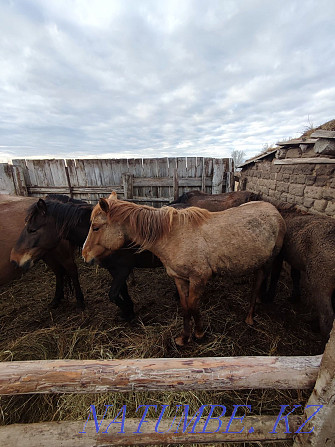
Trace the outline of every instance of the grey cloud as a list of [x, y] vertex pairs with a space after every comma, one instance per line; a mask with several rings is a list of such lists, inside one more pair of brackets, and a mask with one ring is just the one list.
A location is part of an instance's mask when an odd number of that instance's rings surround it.
[[19, 156], [52, 154], [62, 156], [72, 153], [79, 155], [117, 154], [121, 156], [182, 155], [199, 155], [228, 156], [233, 149], [241, 149], [251, 156], [260, 151], [265, 143], [273, 143], [283, 138], [301, 133], [309, 117], [317, 125], [332, 118], [335, 91], [333, 87], [335, 30], [333, 24], [335, 5], [331, 0], [291, 2], [257, 0], [243, 1], [141, 1], [106, 1], [86, 2], [13, 0], [0, 5], [0, 57], [3, 67], [0, 86], [0, 95], [3, 106], [0, 112], [1, 151]]

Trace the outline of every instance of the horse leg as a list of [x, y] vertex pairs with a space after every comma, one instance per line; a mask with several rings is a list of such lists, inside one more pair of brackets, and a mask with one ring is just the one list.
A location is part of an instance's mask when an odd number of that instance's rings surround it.
[[253, 318], [255, 306], [257, 299], [260, 295], [260, 292], [262, 284], [266, 275], [266, 272], [264, 268], [261, 269], [257, 271], [253, 289], [250, 301], [250, 305], [248, 314], [245, 320], [245, 322], [249, 325], [253, 325], [254, 323]]
[[190, 310], [194, 320], [195, 324], [195, 336], [198, 340], [204, 337], [203, 323], [199, 307], [199, 302], [202, 295], [205, 289], [206, 281], [202, 281], [198, 279], [196, 281], [190, 280], [189, 294], [188, 301], [188, 306]]
[[325, 278], [324, 277], [322, 283], [316, 279], [311, 281], [311, 290], [315, 307], [317, 308], [319, 324], [321, 335], [326, 342], [332, 328], [335, 316], [335, 290], [334, 285], [335, 284]]
[[74, 252], [72, 247], [68, 244], [61, 246], [61, 243], [54, 252], [56, 258], [63, 267], [66, 273], [72, 281], [74, 287], [77, 305], [80, 309], [84, 310], [85, 306], [84, 296], [83, 295], [79, 281], [78, 272], [77, 266], [74, 259]]
[[183, 330], [182, 335], [176, 338], [175, 341], [178, 346], [183, 346], [190, 341], [191, 333], [191, 313], [188, 304], [189, 286], [189, 282], [185, 280], [178, 278], [174, 278], [176, 286], [178, 291], [183, 312]]
[[299, 270], [292, 267], [291, 268], [291, 276], [293, 284], [293, 288], [292, 293], [290, 297], [290, 301], [293, 302], [299, 302], [300, 300], [300, 283], [301, 273]]
[[131, 272], [131, 269], [123, 267], [119, 268], [117, 267], [113, 268], [105, 266], [113, 278], [109, 292], [109, 297], [110, 301], [116, 304], [120, 308], [123, 318], [127, 320], [131, 320], [135, 315], [134, 310], [134, 306], [131, 298], [128, 292], [127, 281], [128, 276]]
[[56, 283], [55, 294], [53, 299], [49, 305], [52, 308], [57, 308], [62, 300], [64, 299], [64, 281], [65, 271], [61, 264], [58, 262], [51, 256], [47, 254], [42, 258], [44, 261], [54, 273], [56, 277]]
[[272, 265], [272, 269], [270, 275], [270, 283], [269, 288], [270, 289], [266, 290], [266, 286], [268, 275], [267, 275], [262, 283], [261, 292], [262, 302], [272, 302], [276, 294], [276, 290], [282, 268], [284, 257], [282, 251], [274, 260]]

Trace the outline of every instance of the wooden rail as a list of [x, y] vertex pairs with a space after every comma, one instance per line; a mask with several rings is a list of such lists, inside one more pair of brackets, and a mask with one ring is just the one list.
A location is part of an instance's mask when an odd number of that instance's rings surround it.
[[[108, 433], [102, 433], [107, 429], [109, 420], [102, 426], [97, 434], [94, 421], [88, 421], [83, 435], [79, 433], [83, 431], [86, 421], [70, 422], [60, 422], [25, 424], [14, 424], [0, 429], [0, 442], [2, 446], [11, 447], [16, 447], [20, 445], [26, 447], [80, 447], [97, 446], [101, 447], [113, 445], [127, 445], [131, 446], [159, 444], [163, 445], [172, 444], [240, 442], [267, 442], [292, 440], [294, 433], [302, 423], [302, 416], [292, 416], [288, 418], [290, 430], [287, 434], [285, 424], [281, 423], [275, 433], [270, 433], [273, 429], [277, 417], [269, 416], [248, 416], [243, 419], [243, 424], [236, 422], [231, 425], [230, 431], [239, 431], [245, 427], [241, 433], [224, 433], [231, 418], [221, 418], [222, 428], [215, 433], [218, 428], [218, 421], [214, 420], [209, 422], [206, 428], [206, 433], [202, 433], [206, 418], [200, 420], [196, 427], [195, 433], [190, 433], [190, 428], [184, 434], [181, 430], [175, 433], [176, 427], [172, 424], [173, 420], [164, 418], [159, 425], [159, 431], [164, 433], [157, 433], [154, 428], [158, 420], [149, 420], [141, 426], [141, 433], [136, 433], [140, 423], [141, 419], [126, 419], [124, 433], [120, 433], [120, 424], [112, 424], [108, 429]], [[167, 432], [172, 425], [173, 429]]]
[[4, 362], [0, 363], [0, 395], [6, 395], [37, 393], [85, 393], [141, 391], [186, 390], [227, 390], [267, 388], [286, 389], [307, 389], [313, 387], [317, 376], [322, 356], [298, 357], [271, 357], [253, 356], [255, 357], [187, 358], [170, 358], [123, 360], [54, 360], [32, 361]]
[[[335, 322], [323, 356], [297, 357], [252, 357], [114, 360], [108, 361], [79, 361], [69, 360], [6, 362], [0, 363], [0, 394], [11, 394], [68, 392], [85, 393], [112, 391], [201, 389], [202, 390], [260, 388], [312, 388], [316, 379], [316, 384], [303, 416], [290, 415], [285, 422], [276, 416], [247, 416], [242, 418], [222, 417], [209, 419], [207, 427], [200, 415], [195, 429], [179, 430], [180, 423], [172, 430], [172, 419], [162, 419], [157, 431], [157, 419], [146, 419], [138, 431], [139, 424], [145, 419], [125, 419], [124, 430], [117, 430], [119, 424], [110, 424], [111, 420], [100, 421], [104, 426], [88, 417], [87, 421], [26, 424], [14, 424], [0, 429], [0, 444], [9, 447], [20, 445], [27, 447], [50, 447], [130, 445], [158, 444], [244, 442], [263, 442], [295, 439], [294, 446], [331, 447], [335, 444], [335, 432], [334, 428], [335, 414]], [[316, 406], [323, 407], [317, 418], [304, 429], [307, 433], [298, 432]], [[229, 428], [232, 421], [235, 428]], [[312, 410], [308, 405], [314, 405]]]

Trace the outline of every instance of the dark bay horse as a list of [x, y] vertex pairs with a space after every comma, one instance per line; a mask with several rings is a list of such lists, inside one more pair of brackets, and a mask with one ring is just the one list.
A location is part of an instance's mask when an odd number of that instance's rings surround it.
[[[82, 247], [89, 231], [91, 213], [94, 206], [83, 201], [70, 199], [66, 196], [60, 195], [47, 196], [46, 200], [40, 199], [29, 208], [26, 225], [12, 252], [12, 258], [20, 265], [32, 265], [34, 260], [44, 256], [56, 247], [60, 240], [64, 239], [70, 242], [75, 247]], [[126, 280], [134, 268], [153, 268], [162, 266], [161, 262], [151, 253], [147, 251], [138, 253], [138, 248], [126, 244], [109, 257], [100, 260], [96, 259], [98, 263], [109, 271], [113, 278], [109, 293], [109, 297], [121, 310], [124, 319], [131, 319], [134, 315], [133, 303], [129, 294]]]
[[[1, 248], [0, 267], [0, 285], [3, 285], [22, 275], [22, 270], [15, 268], [14, 264], [10, 262], [10, 253], [25, 225], [25, 217], [30, 206], [36, 203], [37, 199], [32, 197], [22, 197], [16, 196], [0, 195], [0, 244]], [[73, 251], [70, 245], [67, 241], [61, 240], [53, 249], [46, 253], [41, 258], [51, 269], [55, 273], [56, 279], [56, 287], [54, 299], [51, 304], [54, 306], [64, 297], [64, 278], [69, 277], [72, 281], [76, 294], [77, 301], [80, 307], [84, 307], [83, 297], [79, 283], [76, 264], [73, 259]]]
[[[286, 223], [287, 231], [284, 240], [282, 258], [290, 264], [293, 284], [292, 300], [298, 300], [300, 296], [300, 282], [301, 272], [306, 273], [307, 284], [313, 304], [317, 310], [320, 329], [323, 337], [327, 338], [332, 327], [335, 316], [335, 220], [329, 217], [302, 212], [295, 205], [285, 205], [281, 204], [278, 208]], [[268, 300], [271, 300], [274, 295], [281, 268], [280, 264], [273, 273], [270, 286]]]
[[285, 233], [285, 222], [275, 207], [267, 202], [252, 202], [220, 212], [212, 212], [194, 207], [182, 210], [166, 207], [158, 209], [117, 200], [112, 196], [108, 200], [100, 199], [99, 203], [94, 207], [91, 218], [91, 227], [83, 248], [83, 256], [86, 262], [90, 262], [96, 257], [100, 258], [116, 251], [129, 239], [142, 248], [151, 251], [161, 260], [169, 276], [174, 277], [183, 310], [184, 329], [182, 335], [175, 340], [178, 345], [183, 345], [189, 341], [191, 334], [191, 317], [195, 323], [195, 336], [200, 339], [203, 335], [203, 326], [199, 308], [199, 300], [210, 277], [214, 274], [240, 276], [257, 271], [257, 277], [246, 322], [252, 325], [254, 307], [264, 278], [271, 266], [273, 260], [281, 249]]
[[183, 194], [177, 199], [169, 204], [169, 206], [173, 206], [177, 208], [185, 208], [193, 206], [206, 209], [212, 212], [219, 211], [223, 211], [230, 208], [235, 207], [247, 202], [260, 200], [259, 195], [249, 191], [240, 191], [217, 194], [208, 194], [197, 190], [193, 190]]

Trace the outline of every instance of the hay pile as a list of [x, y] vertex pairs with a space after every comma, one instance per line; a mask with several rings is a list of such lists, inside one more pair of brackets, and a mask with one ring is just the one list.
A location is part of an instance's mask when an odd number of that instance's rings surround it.
[[[320, 335], [312, 330], [311, 315], [304, 303], [297, 308], [289, 304], [290, 282], [285, 272], [278, 287], [280, 291], [274, 305], [259, 305], [256, 311], [255, 325], [252, 329], [243, 322], [248, 309], [248, 298], [251, 285], [251, 277], [227, 281], [222, 278], [214, 279], [208, 284], [202, 305], [207, 337], [203, 342], [192, 342], [188, 347], [178, 348], [173, 339], [181, 331], [182, 323], [180, 309], [175, 297], [174, 285], [163, 269], [135, 270], [136, 284], [129, 284], [130, 293], [133, 298], [138, 319], [128, 324], [120, 318], [117, 307], [106, 299], [111, 276], [107, 271], [86, 266], [78, 259], [81, 281], [87, 307], [83, 313], [76, 310], [75, 299], [71, 296], [57, 309], [52, 311], [47, 307], [53, 296], [55, 280], [52, 275], [41, 262], [18, 281], [0, 289], [0, 361], [10, 361], [64, 358], [79, 359], [103, 359], [126, 358], [261, 355], [315, 355], [324, 351]], [[305, 404], [310, 392], [304, 391], [249, 390], [245, 391], [215, 392], [114, 393], [94, 395], [34, 395], [3, 397], [0, 401], [0, 418], [2, 424], [65, 420], [86, 420], [91, 403], [103, 414], [105, 404], [113, 404], [118, 408], [127, 403], [127, 417], [136, 417], [135, 410], [140, 404], [170, 404], [173, 410], [177, 404], [189, 404], [194, 413], [202, 404], [224, 404], [227, 408], [227, 414], [231, 414], [234, 404], [251, 404], [253, 414], [278, 414], [281, 405]]]

